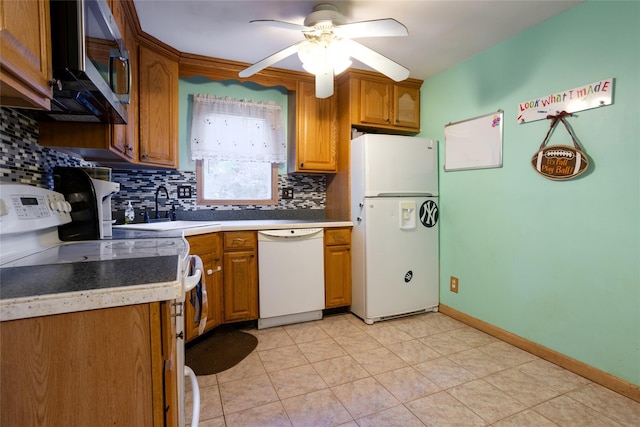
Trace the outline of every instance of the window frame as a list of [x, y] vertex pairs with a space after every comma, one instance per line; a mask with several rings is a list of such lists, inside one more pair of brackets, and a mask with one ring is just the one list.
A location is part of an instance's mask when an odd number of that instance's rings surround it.
[[222, 199], [206, 199], [203, 197], [204, 193], [204, 173], [203, 160], [196, 160], [196, 204], [199, 205], [278, 205], [278, 163], [271, 163], [271, 182], [272, 190], [271, 199], [244, 200]]

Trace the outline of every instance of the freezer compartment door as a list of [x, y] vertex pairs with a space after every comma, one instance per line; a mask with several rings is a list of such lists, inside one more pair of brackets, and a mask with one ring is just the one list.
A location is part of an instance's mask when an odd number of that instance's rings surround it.
[[361, 186], [364, 197], [394, 196], [438, 196], [438, 146], [437, 141], [424, 138], [390, 135], [367, 134], [352, 140], [352, 180], [362, 180], [361, 184], [356, 181], [354, 189]]
[[397, 315], [430, 308], [437, 306], [439, 301], [438, 268], [438, 225], [437, 198], [412, 199], [408, 198], [377, 198], [365, 199], [364, 214], [364, 280], [365, 316], [372, 319]]

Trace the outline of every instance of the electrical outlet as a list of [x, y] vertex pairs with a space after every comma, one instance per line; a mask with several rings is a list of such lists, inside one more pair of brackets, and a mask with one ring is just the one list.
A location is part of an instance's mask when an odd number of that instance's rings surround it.
[[450, 291], [456, 293], [458, 293], [459, 278], [452, 276], [450, 278]]
[[191, 188], [190, 186], [178, 186], [177, 189], [178, 195], [178, 199], [192, 198], [192, 193]]
[[292, 187], [282, 188], [282, 194], [281, 198], [284, 199], [293, 199], [293, 189]]

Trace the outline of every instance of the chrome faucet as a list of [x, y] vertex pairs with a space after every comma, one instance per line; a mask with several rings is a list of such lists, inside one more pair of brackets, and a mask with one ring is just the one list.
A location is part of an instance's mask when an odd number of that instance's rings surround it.
[[163, 185], [160, 185], [157, 189], [155, 193], [155, 219], [159, 219], [158, 202], [158, 197], [160, 192], [163, 191], [168, 202], [169, 196], [167, 188]]

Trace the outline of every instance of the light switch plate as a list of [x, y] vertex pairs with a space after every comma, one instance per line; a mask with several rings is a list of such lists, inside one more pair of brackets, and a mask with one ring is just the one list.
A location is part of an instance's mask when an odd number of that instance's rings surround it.
[[177, 190], [178, 194], [178, 199], [192, 198], [191, 186], [178, 186]]
[[293, 199], [293, 188], [291, 187], [287, 187], [282, 189], [282, 194], [281, 198], [284, 199]]

